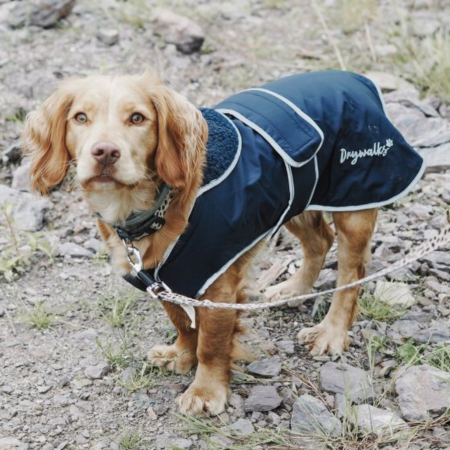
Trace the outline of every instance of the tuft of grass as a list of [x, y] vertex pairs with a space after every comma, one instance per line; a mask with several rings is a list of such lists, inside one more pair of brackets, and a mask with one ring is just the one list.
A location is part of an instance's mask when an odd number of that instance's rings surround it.
[[155, 375], [160, 373], [159, 369], [151, 366], [144, 362], [141, 369], [133, 375], [129, 380], [125, 380], [121, 378], [117, 379], [117, 384], [125, 389], [130, 392], [134, 392], [139, 390], [153, 387], [155, 382]]
[[102, 316], [113, 328], [123, 328], [131, 311], [137, 300], [141, 295], [140, 291], [133, 288], [125, 291], [119, 292], [117, 296], [111, 297], [104, 297], [100, 299], [99, 304]]
[[139, 430], [127, 430], [122, 433], [118, 439], [114, 442], [121, 448], [125, 450], [132, 450], [137, 449], [140, 445], [144, 443], [146, 439], [142, 436]]
[[444, 371], [450, 372], [450, 345], [445, 343], [437, 347], [431, 349], [428, 343], [416, 345], [412, 339], [408, 339], [405, 343], [397, 348], [397, 355], [403, 363], [412, 365], [427, 364]]
[[339, 25], [345, 33], [350, 34], [360, 29], [367, 23], [376, 19], [378, 13], [377, 2], [374, 0], [339, 0], [337, 5], [338, 12], [337, 17]]
[[44, 303], [39, 301], [33, 309], [24, 314], [22, 319], [24, 323], [26, 323], [38, 329], [47, 329], [51, 327], [54, 323], [55, 319], [53, 315], [49, 313]]
[[131, 346], [128, 339], [128, 335], [122, 335], [118, 337], [122, 340], [117, 346], [113, 345], [107, 337], [103, 343], [98, 337], [96, 340], [96, 344], [104, 358], [107, 360], [111, 367], [118, 368], [124, 368], [129, 367], [134, 358], [130, 348]]
[[367, 287], [360, 296], [358, 301], [359, 305], [359, 317], [363, 319], [382, 321], [388, 321], [397, 319], [406, 314], [408, 307], [398, 304], [394, 305], [390, 304], [371, 294]]

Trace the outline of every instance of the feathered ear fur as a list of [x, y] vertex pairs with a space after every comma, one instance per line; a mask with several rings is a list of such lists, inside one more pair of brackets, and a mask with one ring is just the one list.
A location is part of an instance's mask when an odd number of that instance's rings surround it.
[[190, 185], [193, 177], [197, 175], [203, 160], [202, 152], [206, 144], [208, 132], [207, 125], [200, 112], [182, 95], [165, 86], [153, 72], [146, 72], [141, 78], [157, 112], [158, 120], [158, 143], [155, 158], [155, 167], [158, 174], [168, 185], [180, 188]]
[[73, 101], [73, 95], [68, 87], [69, 83], [62, 86], [45, 101], [39, 110], [30, 113], [27, 117], [23, 138], [23, 144], [24, 154], [32, 155], [31, 176], [31, 183], [32, 189], [44, 195], [48, 194], [52, 187], [59, 184], [65, 177], [69, 168], [70, 156], [65, 144], [67, 115]]

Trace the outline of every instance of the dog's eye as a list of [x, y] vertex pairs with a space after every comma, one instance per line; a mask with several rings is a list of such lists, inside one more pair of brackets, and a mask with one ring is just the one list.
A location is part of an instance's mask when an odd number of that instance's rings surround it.
[[130, 122], [135, 125], [141, 124], [144, 120], [145, 119], [143, 115], [139, 113], [133, 113], [130, 118]]
[[87, 115], [83, 113], [79, 113], [75, 115], [75, 120], [80, 123], [86, 123], [88, 119], [87, 120]]

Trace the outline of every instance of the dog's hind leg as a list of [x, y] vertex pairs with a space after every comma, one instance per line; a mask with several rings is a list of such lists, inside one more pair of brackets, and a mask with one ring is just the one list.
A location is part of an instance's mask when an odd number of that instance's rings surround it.
[[[295, 217], [285, 224], [286, 228], [301, 241], [304, 256], [301, 267], [293, 276], [278, 285], [272, 286], [266, 289], [266, 296], [273, 300], [301, 295], [310, 293], [323, 265], [326, 255], [333, 243], [334, 239], [334, 233], [330, 227], [325, 221], [321, 212], [313, 211], [309, 211]], [[290, 306], [297, 306], [302, 302], [298, 301], [289, 303]]]
[[180, 306], [174, 305], [167, 302], [162, 303], [171, 320], [177, 329], [178, 333], [178, 337], [173, 345], [156, 345], [149, 351], [148, 358], [152, 364], [174, 372], [183, 374], [189, 372], [193, 366], [197, 363], [197, 359], [196, 355], [198, 338], [198, 330], [190, 327], [191, 322], [187, 315]]
[[[376, 208], [362, 211], [333, 213], [333, 215], [338, 237], [338, 280], [337, 285], [341, 286], [358, 280], [364, 277], [365, 271], [365, 262], [370, 246], [371, 239], [376, 222], [377, 212]], [[349, 327], [355, 318], [357, 311], [357, 298], [359, 287], [356, 287], [335, 293], [332, 300], [331, 306], [326, 316], [319, 325], [301, 330], [298, 336], [300, 343], [304, 343], [309, 347], [311, 355], [319, 355], [325, 353], [340, 353], [348, 348], [349, 340], [347, 333]]]

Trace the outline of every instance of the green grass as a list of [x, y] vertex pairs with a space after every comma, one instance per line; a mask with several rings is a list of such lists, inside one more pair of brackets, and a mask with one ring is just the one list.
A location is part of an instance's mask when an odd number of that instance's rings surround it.
[[161, 373], [160, 369], [150, 366], [144, 362], [141, 369], [137, 372], [132, 375], [130, 379], [126, 380], [120, 378], [117, 380], [117, 384], [125, 389], [130, 392], [134, 392], [139, 390], [153, 387], [155, 382], [155, 376]]
[[121, 328], [125, 326], [131, 315], [131, 312], [137, 300], [142, 294], [137, 289], [133, 288], [120, 292], [112, 297], [106, 296], [102, 297], [99, 302], [99, 306], [102, 317], [114, 328]]
[[38, 329], [46, 329], [50, 328], [54, 324], [55, 320], [54, 316], [49, 313], [44, 303], [40, 302], [32, 309], [23, 314], [22, 321], [27, 324]]
[[359, 305], [359, 318], [364, 319], [380, 321], [391, 321], [399, 318], [406, 314], [408, 307], [398, 304], [394, 305], [390, 304], [371, 294], [369, 290], [365, 289], [361, 293], [358, 301]]
[[142, 444], [147, 440], [142, 436], [140, 431], [136, 430], [127, 430], [121, 434], [121, 435], [118, 439], [114, 441], [121, 449], [128, 450], [134, 450], [138, 448]]
[[120, 341], [116, 345], [112, 344], [109, 338], [106, 338], [103, 342], [98, 338], [96, 339], [96, 343], [99, 350], [103, 357], [107, 360], [111, 367], [116, 368], [124, 368], [129, 367], [134, 360], [134, 356], [131, 350], [131, 345], [128, 337], [125, 333], [118, 336]]
[[397, 355], [403, 364], [417, 365], [422, 364], [427, 364], [447, 372], [450, 372], [450, 345], [444, 343], [437, 347], [431, 348], [429, 344], [415, 344], [411, 338], [402, 345], [397, 348]]

